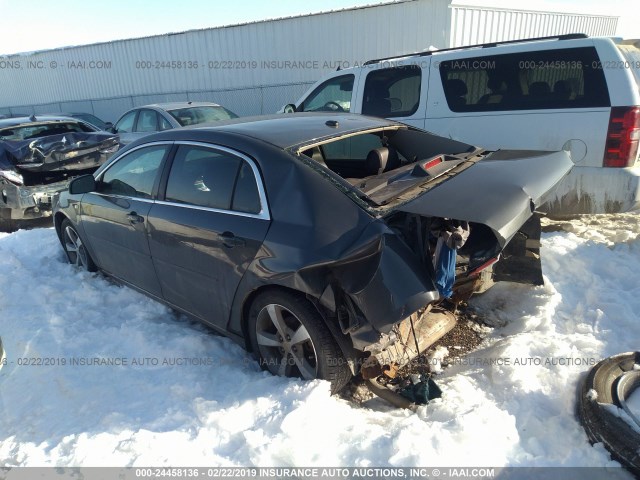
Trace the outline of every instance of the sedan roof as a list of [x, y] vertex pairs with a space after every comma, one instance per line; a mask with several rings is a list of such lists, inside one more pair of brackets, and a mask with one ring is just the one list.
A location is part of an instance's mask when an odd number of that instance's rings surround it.
[[240, 134], [272, 144], [282, 149], [289, 149], [322, 141], [322, 139], [330, 138], [368, 130], [386, 128], [407, 128], [407, 126], [399, 123], [383, 119], [352, 114], [296, 113], [241, 118], [204, 124], [182, 128], [176, 130], [201, 130], [222, 131]]
[[142, 106], [137, 106], [133, 109], [152, 108], [158, 108], [162, 110], [168, 111], [172, 110], [179, 109], [194, 107], [220, 107], [221, 105], [215, 103], [207, 102], [198, 102], [193, 101], [189, 102], [171, 102], [150, 104]]
[[34, 120], [30, 117], [17, 117], [2, 119], [0, 119], [0, 128], [19, 126], [21, 125], [40, 124], [50, 122], [66, 122], [79, 123], [79, 120], [74, 118], [64, 116], [42, 115], [36, 115]]

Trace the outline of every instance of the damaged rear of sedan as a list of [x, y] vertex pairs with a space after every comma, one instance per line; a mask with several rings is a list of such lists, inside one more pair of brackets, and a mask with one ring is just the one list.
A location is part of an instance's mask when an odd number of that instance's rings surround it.
[[[445, 295], [463, 299], [501, 279], [536, 284], [542, 283], [539, 253], [540, 223], [535, 211], [556, 184], [573, 166], [568, 152], [489, 151], [386, 120], [350, 115], [301, 115], [248, 118], [203, 127], [172, 130], [149, 136], [128, 146], [94, 174], [74, 180], [53, 207], [56, 230], [69, 261], [90, 270], [100, 270], [235, 339], [254, 353], [262, 366], [275, 374], [330, 380], [334, 392], [343, 387], [354, 373], [372, 377], [386, 365], [404, 365], [454, 326], [455, 315], [435, 306]], [[445, 273], [438, 259], [443, 241], [458, 236], [449, 248], [453, 261]], [[446, 294], [441, 279], [452, 289]]]
[[112, 154], [119, 148], [118, 136], [99, 131], [96, 127], [75, 119], [55, 116], [32, 116], [0, 120], [0, 230], [12, 230], [15, 220], [32, 219], [51, 215], [51, 199], [54, 194], [67, 188], [69, 180], [77, 176], [93, 172]]

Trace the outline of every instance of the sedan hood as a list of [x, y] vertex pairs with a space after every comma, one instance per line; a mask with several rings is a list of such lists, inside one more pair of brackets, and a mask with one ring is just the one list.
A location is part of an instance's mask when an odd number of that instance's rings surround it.
[[550, 192], [571, 169], [573, 165], [568, 151], [550, 152], [528, 151], [498, 151], [492, 153], [474, 165], [395, 209], [395, 210], [425, 216], [450, 218], [483, 224], [492, 229], [501, 247], [505, 246], [538, 207], [544, 204]]
[[0, 141], [0, 165], [13, 166], [25, 171], [34, 172], [42, 172], [80, 170], [98, 166], [110, 155], [118, 149], [118, 135], [98, 132], [92, 133], [82, 133], [78, 132], [47, 136], [42, 138], [18, 141]]

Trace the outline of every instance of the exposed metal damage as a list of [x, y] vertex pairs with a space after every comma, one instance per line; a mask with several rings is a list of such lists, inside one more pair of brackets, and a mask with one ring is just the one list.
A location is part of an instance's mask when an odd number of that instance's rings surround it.
[[53, 121], [39, 121], [33, 117], [25, 120], [15, 119], [15, 125], [0, 125], [0, 208], [0, 219], [9, 222], [13, 219], [32, 219], [51, 215], [51, 203], [53, 195], [65, 189], [70, 179], [82, 174], [91, 173], [119, 149], [118, 135], [94, 131], [92, 127], [69, 120]]

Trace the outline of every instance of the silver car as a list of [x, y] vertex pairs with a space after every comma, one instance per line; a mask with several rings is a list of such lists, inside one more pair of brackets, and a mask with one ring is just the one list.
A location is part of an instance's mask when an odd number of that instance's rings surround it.
[[187, 126], [237, 118], [237, 115], [224, 107], [214, 103], [202, 102], [176, 102], [172, 103], [153, 104], [137, 107], [125, 112], [116, 123], [111, 131], [119, 134], [121, 144], [125, 145], [151, 133]]

